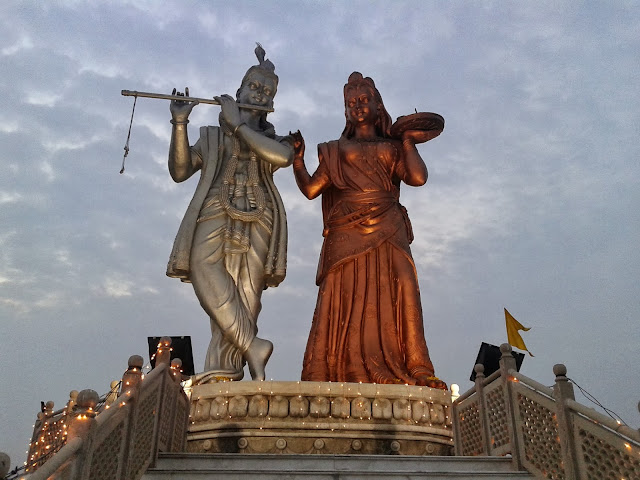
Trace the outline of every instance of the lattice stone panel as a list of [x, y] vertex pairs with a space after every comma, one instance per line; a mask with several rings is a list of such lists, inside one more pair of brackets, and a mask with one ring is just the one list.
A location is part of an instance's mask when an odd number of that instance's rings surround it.
[[88, 478], [92, 480], [115, 480], [117, 479], [120, 456], [119, 453], [122, 447], [125, 422], [121, 420], [104, 439], [101, 443], [94, 448], [91, 458], [91, 464]]
[[161, 411], [158, 438], [158, 450], [164, 452], [170, 450], [171, 444], [171, 439], [170, 439], [172, 423], [173, 423], [172, 413], [177, 394], [176, 385], [171, 385], [167, 379], [167, 384], [165, 385]]
[[525, 456], [525, 463], [539, 472], [546, 478], [552, 480], [560, 480], [565, 478], [561, 452], [557, 420], [553, 408], [553, 401], [534, 392], [525, 390], [520, 390], [517, 395], [522, 430], [521, 431]]
[[186, 434], [187, 418], [189, 411], [189, 404], [188, 400], [184, 395], [180, 395], [176, 400], [172, 445], [170, 451], [175, 452], [179, 452], [183, 450], [186, 439]]
[[640, 479], [640, 450], [637, 445], [633, 445], [625, 442], [602, 427], [574, 414], [575, 429], [577, 436], [577, 449], [582, 455], [587, 480], [631, 480]]
[[510, 438], [508, 424], [508, 414], [505, 402], [505, 392], [502, 382], [497, 381], [484, 388], [484, 392], [486, 399], [486, 405], [490, 439], [490, 446], [491, 450], [496, 450], [510, 444]]
[[473, 455], [481, 455], [484, 451], [483, 446], [482, 431], [481, 416], [478, 404], [479, 400], [477, 395], [464, 401], [457, 407], [458, 423], [460, 427], [460, 442], [462, 446], [462, 455], [466, 456]]
[[158, 382], [156, 386], [146, 391], [144, 397], [139, 399], [139, 403], [136, 407], [136, 413], [135, 426], [130, 463], [130, 475], [134, 478], [139, 478], [148, 465], [151, 460], [153, 435], [154, 431], [154, 420], [157, 414], [156, 410], [158, 401], [160, 383]]

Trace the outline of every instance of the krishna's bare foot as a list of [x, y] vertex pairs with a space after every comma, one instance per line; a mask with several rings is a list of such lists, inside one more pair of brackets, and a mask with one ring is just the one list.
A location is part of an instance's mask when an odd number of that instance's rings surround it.
[[273, 345], [270, 341], [254, 337], [254, 338], [247, 351], [245, 352], [244, 357], [247, 362], [252, 380], [265, 380], [265, 368], [268, 360], [273, 350]]

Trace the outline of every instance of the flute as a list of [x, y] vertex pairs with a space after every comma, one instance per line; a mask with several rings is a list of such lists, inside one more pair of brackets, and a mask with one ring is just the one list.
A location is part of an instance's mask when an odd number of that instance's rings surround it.
[[[198, 101], [200, 103], [216, 105], [220, 105], [220, 102], [215, 99], [209, 99], [185, 96], [171, 95], [136, 91], [122, 90], [121, 93], [124, 96], [132, 96], [137, 97], [150, 98], [188, 102]], [[246, 109], [264, 111], [269, 113], [274, 111], [272, 108], [258, 105], [242, 104], [237, 104], [239, 108]]]

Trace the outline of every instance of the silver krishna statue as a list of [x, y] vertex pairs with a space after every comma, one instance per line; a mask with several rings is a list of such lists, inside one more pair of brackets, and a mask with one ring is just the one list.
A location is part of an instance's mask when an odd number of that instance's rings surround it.
[[223, 379], [238, 380], [242, 378], [245, 361], [254, 380], [264, 380], [266, 364], [272, 352], [273, 343], [258, 337], [257, 319], [261, 308], [261, 294], [268, 287], [274, 287], [284, 280], [286, 268], [287, 232], [285, 209], [273, 179], [275, 170], [291, 165], [294, 155], [292, 138], [277, 136], [272, 124], [267, 121], [267, 112], [272, 109], [278, 83], [273, 63], [266, 59], [264, 50], [259, 44], [255, 51], [260, 63], [247, 70], [235, 99], [228, 95], [216, 97], [221, 106], [218, 126], [204, 126], [200, 128], [198, 141], [190, 147], [187, 129], [188, 116], [198, 101], [189, 101], [188, 90], [173, 95], [185, 96], [185, 101], [175, 100], [171, 101], [172, 133], [168, 159], [169, 172], [175, 182], [182, 182], [200, 170], [200, 180], [180, 226], [167, 268], [167, 275], [191, 282], [198, 300], [210, 319], [211, 335], [203, 373], [196, 376], [195, 383], [204, 383]]

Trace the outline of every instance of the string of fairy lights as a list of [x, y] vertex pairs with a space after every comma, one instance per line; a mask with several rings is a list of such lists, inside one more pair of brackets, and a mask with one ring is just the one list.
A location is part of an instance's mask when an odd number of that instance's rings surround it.
[[[45, 407], [32, 427], [34, 430], [28, 444], [27, 459], [24, 463], [24, 472], [32, 472], [45, 463], [50, 457], [61, 449], [66, 444], [69, 431], [69, 425], [72, 418], [83, 420], [91, 418], [85, 414], [76, 412], [75, 408], [77, 392], [72, 390], [69, 400], [63, 409], [54, 412], [52, 402], [49, 408]], [[161, 341], [158, 345], [157, 350], [150, 358], [150, 362], [140, 369], [136, 367], [129, 367], [123, 375], [123, 380], [111, 382], [110, 391], [99, 397], [98, 403], [95, 408], [89, 407], [88, 410], [91, 416], [96, 415], [103, 411], [110, 409], [115, 402], [122, 387], [126, 389], [122, 394], [130, 396], [132, 392], [127, 388], [132, 385], [128, 374], [135, 376], [139, 373], [142, 382], [146, 373], [151, 370], [151, 363], [155, 360], [156, 356], [165, 354], [166, 347]], [[121, 399], [117, 406], [123, 408], [126, 404], [126, 400]], [[173, 349], [168, 346], [169, 354]], [[179, 373], [183, 373], [180, 368]]]
[[[47, 410], [41, 412], [37, 421], [32, 427], [34, 431], [33, 435], [29, 442], [27, 453], [27, 459], [24, 463], [26, 473], [32, 471], [43, 464], [66, 444], [67, 440], [70, 421], [74, 414], [77, 418], [84, 419], [82, 415], [75, 415], [74, 408], [76, 401], [77, 391], [72, 391], [69, 400], [63, 409], [54, 412]], [[110, 390], [101, 396], [95, 409], [89, 409], [98, 413], [104, 409], [110, 408], [110, 403], [114, 401], [122, 382], [112, 382]]]

